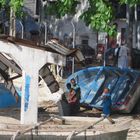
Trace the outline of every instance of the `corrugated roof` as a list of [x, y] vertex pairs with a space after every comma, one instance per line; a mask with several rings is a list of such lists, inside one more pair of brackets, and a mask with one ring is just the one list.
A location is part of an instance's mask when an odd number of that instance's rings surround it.
[[19, 39], [12, 37], [4, 35], [2, 35], [1, 37], [0, 35], [0, 40], [7, 41], [11, 42], [11, 43], [23, 45], [27, 47], [29, 47], [42, 50], [46, 51], [55, 52], [53, 53], [58, 53], [65, 56], [72, 56], [78, 58], [79, 61], [83, 61], [84, 59], [84, 57], [81, 52], [77, 49], [70, 49], [66, 47], [56, 39], [53, 39], [49, 40], [45, 46], [42, 46], [34, 42], [29, 40]]

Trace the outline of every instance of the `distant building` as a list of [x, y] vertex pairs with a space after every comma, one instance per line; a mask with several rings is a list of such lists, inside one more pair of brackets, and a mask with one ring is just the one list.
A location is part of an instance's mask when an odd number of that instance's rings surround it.
[[[50, 1], [52, 2], [52, 3], [57, 0], [25, 0], [24, 3], [24, 11], [29, 14], [20, 22], [17, 19], [17, 36], [21, 37], [21, 33], [22, 29], [21, 23], [23, 24], [24, 30], [24, 38], [35, 40], [40, 39], [39, 37], [43, 38], [43, 44], [45, 39], [45, 35], [45, 34], [49, 37], [46, 37], [46, 38], [53, 37], [59, 38], [65, 42], [66, 46], [72, 46], [73, 38], [74, 36], [75, 38], [75, 45], [87, 45], [96, 50], [97, 50], [98, 43], [99, 44], [107, 45], [106, 37], [104, 33], [97, 32], [86, 26], [84, 22], [80, 20], [78, 20], [80, 13], [84, 11], [88, 6], [88, 4], [87, 0], [80, 0], [81, 4], [79, 5], [78, 6], [78, 10], [77, 14], [73, 17], [67, 16], [61, 19], [56, 19], [55, 16], [51, 16], [47, 15], [47, 16], [43, 15], [43, 9], [46, 3]], [[110, 1], [116, 10], [115, 12], [116, 14], [116, 20], [114, 20], [114, 22], [117, 26], [117, 30], [118, 34], [116, 39], [115, 40], [117, 44], [121, 43], [124, 38], [125, 40], [127, 35], [127, 31], [126, 14], [127, 10], [126, 5], [122, 5], [122, 6], [119, 5], [117, 0], [110, 0]], [[133, 47], [136, 47], [140, 49], [140, 23], [139, 25], [140, 19], [140, 6], [138, 5], [136, 10], [137, 10], [137, 26], [136, 30], [134, 25], [134, 40], [136, 40], [136, 43], [133, 43]], [[5, 26], [4, 30], [7, 31], [8, 25], [7, 21], [3, 21], [5, 22]], [[134, 15], [130, 16], [133, 17]], [[4, 22], [0, 23], [1, 24]]]

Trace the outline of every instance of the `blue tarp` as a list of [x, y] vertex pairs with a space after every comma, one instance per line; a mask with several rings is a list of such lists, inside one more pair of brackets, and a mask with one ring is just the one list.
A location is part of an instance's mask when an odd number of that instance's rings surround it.
[[21, 99], [19, 95], [18, 94], [19, 99], [18, 97], [18, 101], [17, 103], [15, 98], [10, 91], [6, 88], [5, 88], [4, 84], [0, 84], [0, 108], [16, 107], [20, 107], [21, 101]]

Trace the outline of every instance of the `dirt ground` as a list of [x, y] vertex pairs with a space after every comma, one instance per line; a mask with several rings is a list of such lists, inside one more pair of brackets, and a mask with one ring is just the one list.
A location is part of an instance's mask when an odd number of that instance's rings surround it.
[[[128, 133], [127, 140], [139, 140], [140, 138], [140, 114], [135, 114], [127, 115], [129, 114], [121, 115], [115, 114], [111, 116], [113, 117], [111, 118], [116, 119], [121, 122], [122, 120], [122, 122], [127, 119], [132, 119], [132, 124]], [[3, 125], [1, 124], [20, 124], [20, 109], [16, 108], [10, 108], [6, 109], [1, 109], [0, 112], [0, 129], [2, 129]], [[38, 122], [41, 122], [47, 120], [49, 118], [49, 114], [54, 114], [59, 115], [58, 110], [57, 104], [56, 104], [52, 101], [42, 102], [42, 108], [41, 106], [38, 110]], [[77, 115], [78, 116], [92, 117], [96, 117], [99, 116], [100, 112], [97, 112], [97, 110], [95, 114], [95, 110], [89, 110], [85, 111], [82, 107], [81, 110]]]
[[[140, 138], [140, 114], [123, 114], [119, 115], [117, 114], [113, 114], [112, 117], [114, 119], [116, 119], [121, 122], [120, 123], [129, 118], [133, 119], [132, 120], [132, 124], [128, 133], [127, 140], [139, 140]], [[20, 109], [18, 108], [10, 108], [6, 109], [0, 109], [0, 131], [3, 128], [3, 124], [20, 124]], [[55, 102], [51, 101], [43, 101], [42, 103], [41, 101], [40, 107], [38, 109], [38, 122], [41, 122], [47, 120], [50, 116], [48, 115], [52, 114], [59, 115], [58, 108], [57, 104]], [[79, 114], [78, 112], [77, 116], [83, 116], [88, 118], [89, 117], [99, 117], [101, 112], [97, 112], [96, 110], [86, 110], [83, 108], [81, 108]], [[64, 81], [59, 82], [59, 83], [62, 88], [64, 88]], [[47, 89], [44, 89], [44, 87], [41, 87], [41, 92], [43, 92]]]
[[[140, 138], [140, 114], [118, 114], [120, 115], [116, 114], [114, 114], [113, 113], [112, 118], [119, 120], [123, 122], [123, 120], [128, 120], [126, 119], [130, 118], [132, 119], [132, 123], [129, 131], [128, 134], [127, 140], [139, 140]], [[86, 110], [86, 112], [83, 108], [79, 109], [81, 110], [77, 115], [77, 116], [92, 117], [100, 117], [100, 112], [98, 112], [94, 110]], [[46, 110], [49, 114], [49, 111], [51, 114], [51, 112], [55, 114], [59, 114], [58, 111], [57, 104], [56, 106], [53, 102], [49, 102], [44, 106], [46, 106]], [[42, 116], [40, 119], [42, 118], [43, 120]]]

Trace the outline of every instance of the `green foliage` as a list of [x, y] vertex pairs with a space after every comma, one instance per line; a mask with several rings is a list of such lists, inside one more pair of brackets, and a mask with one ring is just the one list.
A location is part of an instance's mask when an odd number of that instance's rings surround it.
[[0, 8], [3, 8], [7, 5], [6, 0], [0, 0]]
[[[115, 27], [112, 22], [114, 18], [114, 11], [112, 6], [109, 0], [88, 0], [89, 4], [89, 6], [87, 10], [83, 13], [81, 14], [80, 18], [84, 20], [87, 26], [91, 26], [90, 27], [99, 31], [103, 31], [108, 33], [108, 34], [112, 36], [116, 35], [116, 32]], [[58, 0], [54, 3], [56, 4], [49, 4], [48, 8], [47, 6], [46, 9], [46, 14], [49, 15], [55, 14], [59, 18], [65, 15], [66, 14], [72, 15], [76, 14], [76, 8], [78, 3], [79, 5], [80, 1], [81, 0]], [[22, 9], [24, 0], [0, 0], [0, 7], [5, 7], [9, 6], [9, 8], [12, 7], [12, 8], [16, 14], [17, 17], [21, 17], [23, 14]], [[136, 4], [140, 4], [140, 0], [119, 0], [117, 1], [121, 3], [119, 4], [128, 4], [131, 6], [135, 5]]]
[[[83, 19], [87, 26], [91, 26], [90, 27], [99, 31], [104, 31], [108, 33], [110, 35], [115, 35], [116, 33], [114, 29], [115, 29], [115, 26], [112, 25], [111, 22], [113, 19], [113, 10], [110, 4], [107, 0], [88, 0], [90, 5], [86, 11], [79, 17], [82, 19]], [[58, 0], [53, 6], [52, 4], [47, 8], [48, 12], [47, 12], [50, 16], [50, 14], [54, 14], [58, 16], [56, 17], [60, 17], [59, 18], [65, 15], [65, 14], [69, 14], [74, 15], [76, 12], [76, 8], [78, 3], [79, 5], [78, 1], [74, 0]]]
[[[111, 36], [115, 36], [116, 34], [116, 30], [115, 24], [114, 26], [112, 22], [114, 18], [114, 11], [113, 7], [110, 2], [109, 0], [88, 0], [89, 4], [89, 8], [82, 14], [81, 14], [80, 18], [83, 19], [87, 26], [89, 26], [94, 29], [98, 31], [102, 31], [106, 32]], [[54, 4], [56, 5], [51, 5], [47, 8], [48, 10], [47, 14], [53, 14], [58, 15], [56, 16], [60, 18], [66, 14], [75, 14], [76, 12], [76, 7], [78, 3], [76, 0], [56, 0], [58, 1]], [[117, 1], [121, 3], [119, 4], [128, 4], [131, 6], [132, 6], [139, 3], [140, 5], [140, 0], [119, 0]]]
[[119, 0], [121, 4], [129, 4], [130, 6], [134, 6], [136, 4], [140, 4], [140, 0]]
[[22, 9], [23, 7], [23, 1], [25, 0], [0, 0], [0, 3], [1, 7], [5, 8], [9, 7], [9, 9], [12, 8], [14, 12], [15, 12], [17, 17], [22, 17], [23, 13]]
[[23, 0], [10, 0], [10, 6], [11, 6], [13, 10], [16, 14], [17, 17], [22, 17], [23, 13], [22, 9], [23, 5]]
[[85, 12], [81, 15], [81, 19], [83, 19], [85, 21], [86, 25], [90, 25], [92, 28], [97, 30], [98, 31], [104, 31], [108, 33], [109, 35], [114, 36], [116, 33], [114, 29], [115, 29], [115, 26], [111, 24], [111, 22], [113, 19], [113, 10], [109, 2], [102, 0], [89, 0], [90, 4], [90, 6], [86, 12]]
[[50, 4], [46, 9], [46, 13], [49, 15], [55, 15], [59, 18], [65, 15], [66, 14], [75, 14], [76, 12], [76, 7], [78, 3], [78, 1], [76, 0], [58, 0], [54, 3], [56, 4]]
[[6, 1], [7, 0], [0, 0], [0, 5], [3, 6], [5, 5]]

